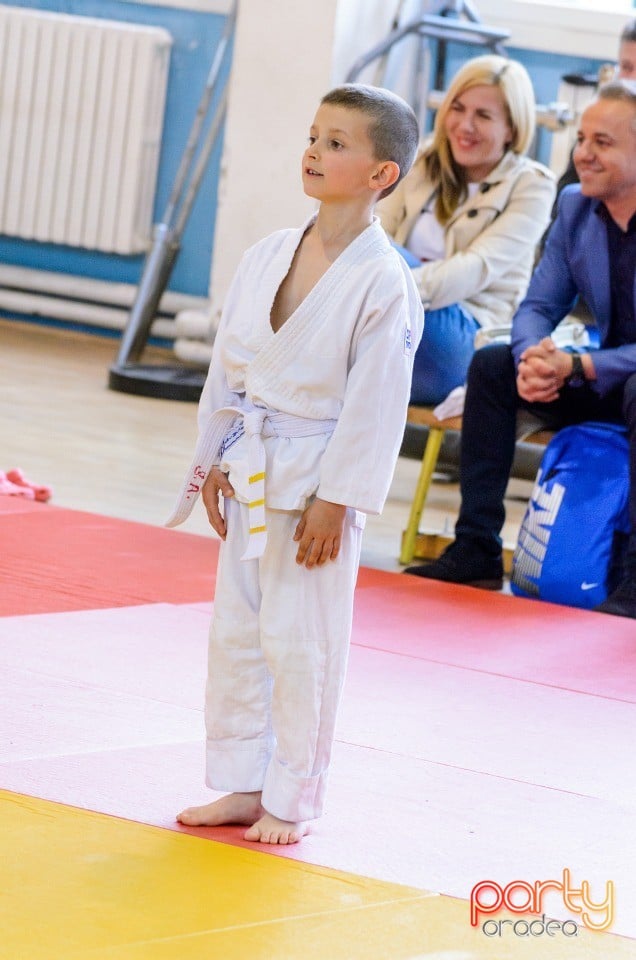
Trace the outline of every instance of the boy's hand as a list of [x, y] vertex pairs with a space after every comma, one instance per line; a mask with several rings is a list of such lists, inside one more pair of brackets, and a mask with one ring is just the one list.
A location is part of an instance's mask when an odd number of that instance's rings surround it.
[[323, 565], [329, 560], [335, 560], [339, 552], [347, 506], [326, 501], [316, 498], [304, 511], [298, 524], [293, 538], [299, 545], [296, 557], [296, 562], [310, 568]]
[[234, 490], [229, 481], [227, 475], [217, 467], [213, 467], [204, 483], [201, 494], [210, 524], [221, 539], [225, 541], [227, 531], [224, 519], [219, 509], [219, 495], [221, 494], [225, 497], [234, 497]]

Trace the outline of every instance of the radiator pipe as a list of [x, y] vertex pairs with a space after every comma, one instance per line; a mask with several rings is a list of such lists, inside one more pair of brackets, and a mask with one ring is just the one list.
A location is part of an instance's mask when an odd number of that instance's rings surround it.
[[174, 352], [178, 359], [188, 363], [195, 364], [206, 369], [208, 368], [211, 360], [212, 352], [212, 344], [194, 340], [177, 338], [174, 343]]
[[[137, 292], [137, 285], [24, 267], [0, 263], [0, 295], [6, 290], [60, 298], [65, 301], [87, 301], [93, 304], [115, 305], [130, 310]], [[181, 311], [190, 310], [205, 312], [209, 311], [209, 301], [204, 297], [167, 290], [163, 293], [159, 305], [159, 313], [167, 315], [174, 315]]]
[[[111, 306], [107, 306], [19, 291], [0, 289], [0, 310], [9, 313], [23, 314], [61, 320], [69, 322], [85, 324], [113, 330], [123, 330], [128, 316], [127, 310]], [[174, 340], [177, 334], [176, 319], [158, 318], [152, 324], [151, 332], [153, 336]]]

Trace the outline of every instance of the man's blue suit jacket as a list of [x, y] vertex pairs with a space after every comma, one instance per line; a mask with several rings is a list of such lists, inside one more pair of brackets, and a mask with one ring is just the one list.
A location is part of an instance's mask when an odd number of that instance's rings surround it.
[[[636, 328], [634, 332], [634, 343], [618, 347], [604, 348], [610, 332], [611, 306], [608, 247], [606, 225], [597, 210], [601, 201], [582, 196], [580, 185], [572, 185], [563, 190], [560, 197], [557, 216], [549, 232], [543, 255], [533, 274], [526, 296], [514, 317], [512, 328], [512, 350], [517, 365], [522, 351], [550, 335], [557, 325], [571, 310], [580, 294], [595, 318], [600, 334], [600, 349], [592, 354], [597, 377], [593, 386], [601, 396], [622, 385], [631, 374], [636, 373]], [[634, 314], [636, 318], [636, 265], [635, 263], [632, 287], [634, 299]]]

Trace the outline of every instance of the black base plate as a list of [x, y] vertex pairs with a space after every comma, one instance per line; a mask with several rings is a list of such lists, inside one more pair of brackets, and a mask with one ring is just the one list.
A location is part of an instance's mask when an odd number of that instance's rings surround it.
[[184, 366], [130, 364], [125, 366], [114, 366], [110, 368], [108, 384], [109, 388], [116, 391], [143, 396], [182, 401], [198, 402], [206, 377], [206, 371]]

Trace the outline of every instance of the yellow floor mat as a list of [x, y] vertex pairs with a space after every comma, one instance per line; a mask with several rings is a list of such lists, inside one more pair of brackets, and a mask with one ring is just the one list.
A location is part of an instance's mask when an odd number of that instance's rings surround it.
[[524, 957], [602, 960], [635, 957], [636, 943], [606, 934], [592, 934], [581, 928], [577, 938], [521, 939], [508, 932], [495, 941], [469, 925], [467, 903], [415, 889], [351, 875], [142, 824], [122, 820], [0, 790], [0, 841], [3, 862], [0, 877], [0, 957], [7, 960], [238, 960], [512, 960]]

